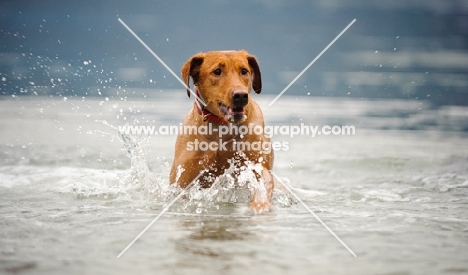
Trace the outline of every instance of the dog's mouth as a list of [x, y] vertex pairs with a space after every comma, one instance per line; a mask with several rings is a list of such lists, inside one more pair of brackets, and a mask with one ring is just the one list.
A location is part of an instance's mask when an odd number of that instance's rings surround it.
[[232, 108], [222, 103], [218, 103], [220, 111], [225, 116], [226, 120], [232, 123], [238, 123], [244, 121], [247, 117], [245, 113], [244, 112], [244, 108], [242, 107], [236, 107]]

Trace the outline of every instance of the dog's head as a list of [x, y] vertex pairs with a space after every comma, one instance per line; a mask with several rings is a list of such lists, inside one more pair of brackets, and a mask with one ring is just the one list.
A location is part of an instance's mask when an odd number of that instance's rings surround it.
[[[217, 116], [233, 123], [240, 123], [248, 116], [247, 112], [249, 101], [251, 86], [256, 93], [260, 93], [262, 85], [260, 69], [256, 58], [245, 51], [217, 51], [213, 52], [199, 53], [190, 58], [183, 66], [181, 70], [184, 82], [189, 86], [189, 79], [192, 77], [196, 92], [199, 96], [207, 105], [207, 110]], [[187, 89], [188, 96], [190, 97], [190, 93]]]

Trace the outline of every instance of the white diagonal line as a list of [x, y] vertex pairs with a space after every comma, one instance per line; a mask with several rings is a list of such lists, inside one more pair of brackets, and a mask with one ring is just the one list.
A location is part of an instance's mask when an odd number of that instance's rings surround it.
[[281, 180], [275, 173], [271, 172], [278, 181], [295, 197], [311, 214], [328, 230], [349, 252], [355, 257], [357, 257], [357, 255], [340, 239], [324, 222], [297, 196], [288, 185], [282, 182]]
[[158, 215], [158, 216], [153, 219], [151, 223], [146, 226], [133, 240], [116, 258], [120, 258], [137, 240], [155, 223], [172, 205], [183, 195], [190, 189], [195, 185], [198, 179], [205, 171], [206, 170], [202, 170], [199, 174], [187, 187], [180, 192], [178, 196], [169, 203]]
[[163, 60], [153, 51], [147, 45], [132, 29], [130, 29], [119, 17], [118, 20], [135, 38], [153, 55], [170, 73], [193, 95], [196, 99], [200, 101], [200, 103], [204, 106], [206, 106], [206, 103], [199, 97], [193, 91], [183, 80], [179, 78]]
[[319, 55], [304, 68], [289, 84], [286, 88], [284, 88], [282, 92], [271, 101], [268, 106], [270, 106], [274, 104], [278, 98], [282, 96], [290, 87], [290, 86], [294, 84], [301, 75], [306, 71], [321, 57], [323, 53], [325, 53], [328, 49], [330, 47], [348, 30], [356, 20], [355, 18], [351, 23], [349, 23], [347, 27], [330, 42], [327, 47], [322, 50]]

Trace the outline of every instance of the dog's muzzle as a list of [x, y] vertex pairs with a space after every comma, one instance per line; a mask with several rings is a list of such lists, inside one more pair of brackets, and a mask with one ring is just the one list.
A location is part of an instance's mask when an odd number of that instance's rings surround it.
[[246, 106], [248, 102], [248, 97], [249, 95], [247, 91], [245, 90], [236, 90], [232, 92], [232, 97], [233, 107], [234, 105], [233, 111], [236, 112], [242, 110], [244, 106]]

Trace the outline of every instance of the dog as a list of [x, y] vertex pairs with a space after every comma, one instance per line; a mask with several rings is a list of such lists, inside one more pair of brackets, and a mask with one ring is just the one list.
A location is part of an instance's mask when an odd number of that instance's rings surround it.
[[[274, 156], [273, 151], [264, 145], [271, 144], [269, 136], [260, 131], [264, 126], [263, 114], [259, 106], [251, 97], [251, 88], [259, 95], [262, 89], [261, 73], [256, 57], [243, 50], [240, 51], [218, 51], [199, 53], [188, 59], [181, 69], [182, 79], [187, 85], [187, 93], [189, 97], [192, 92], [189, 87], [191, 77], [194, 85], [193, 92], [196, 96], [192, 109], [186, 114], [182, 126], [211, 129], [209, 133], [179, 133], [176, 140], [174, 158], [170, 173], [170, 182], [184, 188], [198, 177], [200, 186], [207, 188], [211, 186], [216, 178], [225, 173], [232, 164], [232, 160], [236, 159], [236, 169], [245, 169], [247, 163], [261, 165], [261, 169], [253, 169], [258, 183], [256, 188], [249, 188], [252, 192], [250, 208], [257, 213], [266, 212], [272, 210], [271, 201], [274, 185], [274, 181], [271, 173]], [[232, 129], [239, 130], [243, 127], [244, 133]], [[197, 149], [197, 145], [206, 145]], [[239, 150], [239, 144], [245, 145]], [[231, 129], [227, 134], [225, 129]], [[245, 132], [250, 126], [250, 131]], [[236, 172], [231, 176], [236, 177]], [[220, 135], [222, 129], [224, 134]]]

